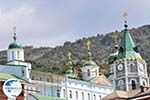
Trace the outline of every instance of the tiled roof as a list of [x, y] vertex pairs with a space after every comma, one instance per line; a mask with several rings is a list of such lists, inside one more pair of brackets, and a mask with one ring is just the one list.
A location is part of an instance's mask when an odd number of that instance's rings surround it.
[[[144, 95], [149, 94], [150, 94], [150, 88], [149, 87], [145, 87], [141, 86], [141, 87], [135, 90], [125, 91], [117, 90], [115, 91], [110, 94], [109, 94], [102, 99], [103, 100], [113, 100], [117, 98], [118, 99], [124, 99], [133, 98], [144, 97]], [[142, 93], [141, 88], [143, 88], [143, 92]]]
[[123, 99], [128, 98], [127, 93], [126, 91], [117, 91], [119, 90], [115, 91], [108, 95], [103, 98], [102, 100], [112, 100], [116, 98], [123, 98], [121, 99], [125, 98]]
[[104, 75], [99, 75], [101, 76], [98, 76], [95, 78], [89, 81], [97, 84], [98, 84], [110, 86], [112, 86], [112, 85], [109, 81]]

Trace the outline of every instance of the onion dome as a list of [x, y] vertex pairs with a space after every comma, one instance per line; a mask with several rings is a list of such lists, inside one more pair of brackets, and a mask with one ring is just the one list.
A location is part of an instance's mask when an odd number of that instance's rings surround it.
[[99, 66], [92, 60], [92, 53], [90, 49], [91, 43], [92, 42], [88, 40], [86, 44], [88, 50], [87, 55], [87, 60], [83, 63], [83, 67], [86, 66], [97, 66], [95, 67]]
[[83, 65], [84, 66], [97, 66], [97, 65], [94, 61], [90, 60], [89, 61], [85, 61]]

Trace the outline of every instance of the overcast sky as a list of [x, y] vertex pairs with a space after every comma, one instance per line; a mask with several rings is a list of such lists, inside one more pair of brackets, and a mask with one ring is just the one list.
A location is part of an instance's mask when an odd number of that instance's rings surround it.
[[62, 45], [66, 41], [74, 41], [81, 38], [85, 37], [94, 36], [98, 34], [106, 33], [114, 31], [123, 29], [123, 19], [121, 15], [124, 11], [128, 11], [129, 15], [129, 28], [135, 27], [135, 28], [146, 24], [150, 24], [150, 0], [0, 0], [0, 49], [7, 49], [9, 44], [12, 42], [13, 31], [12, 29], [14, 25], [17, 27], [17, 41], [23, 45], [32, 45], [35, 47], [46, 46], [53, 47], [57, 45]]

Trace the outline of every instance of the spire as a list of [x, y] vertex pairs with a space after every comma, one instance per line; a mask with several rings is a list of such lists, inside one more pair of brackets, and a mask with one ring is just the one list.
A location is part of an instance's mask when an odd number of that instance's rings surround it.
[[140, 57], [139, 53], [136, 52], [135, 48], [137, 48], [137, 47], [134, 42], [132, 38], [128, 29], [127, 20], [128, 13], [126, 12], [125, 11], [123, 15], [125, 22], [124, 27], [125, 27], [122, 38], [121, 39], [120, 48], [119, 52], [119, 56], [122, 58], [127, 58], [125, 57], [132, 58], [141, 58], [141, 55]]
[[15, 43], [17, 38], [16, 35], [16, 26], [13, 27], [14, 34], [13, 39]]
[[92, 60], [92, 59], [91, 46], [91, 41], [89, 40], [86, 41], [86, 46], [88, 50], [87, 57], [88, 55], [88, 60]]

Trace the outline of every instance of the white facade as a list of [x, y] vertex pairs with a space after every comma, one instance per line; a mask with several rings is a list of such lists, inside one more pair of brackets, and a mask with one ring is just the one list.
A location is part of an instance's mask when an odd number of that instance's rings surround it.
[[24, 49], [20, 48], [16, 48], [12, 49], [8, 49], [7, 54], [7, 61], [9, 62], [10, 61], [17, 60], [24, 61]]
[[[107, 86], [99, 84], [97, 84], [90, 82], [83, 81], [75, 79], [68, 78], [67, 76], [59, 76], [61, 77], [56, 76], [56, 79], [51, 79], [51, 76], [41, 74], [40, 77], [36, 75], [32, 74], [36, 80], [32, 80], [32, 83], [36, 83], [36, 85], [34, 85], [34, 89], [32, 86], [32, 89], [36, 90], [34, 91], [38, 91], [38, 93], [45, 96], [58, 97], [63, 98], [61, 99], [78, 100], [99, 100], [103, 97], [112, 92], [113, 92], [113, 87], [111, 86]], [[50, 79], [48, 83], [47, 80], [49, 79]], [[40, 81], [41, 80], [43, 81]]]

